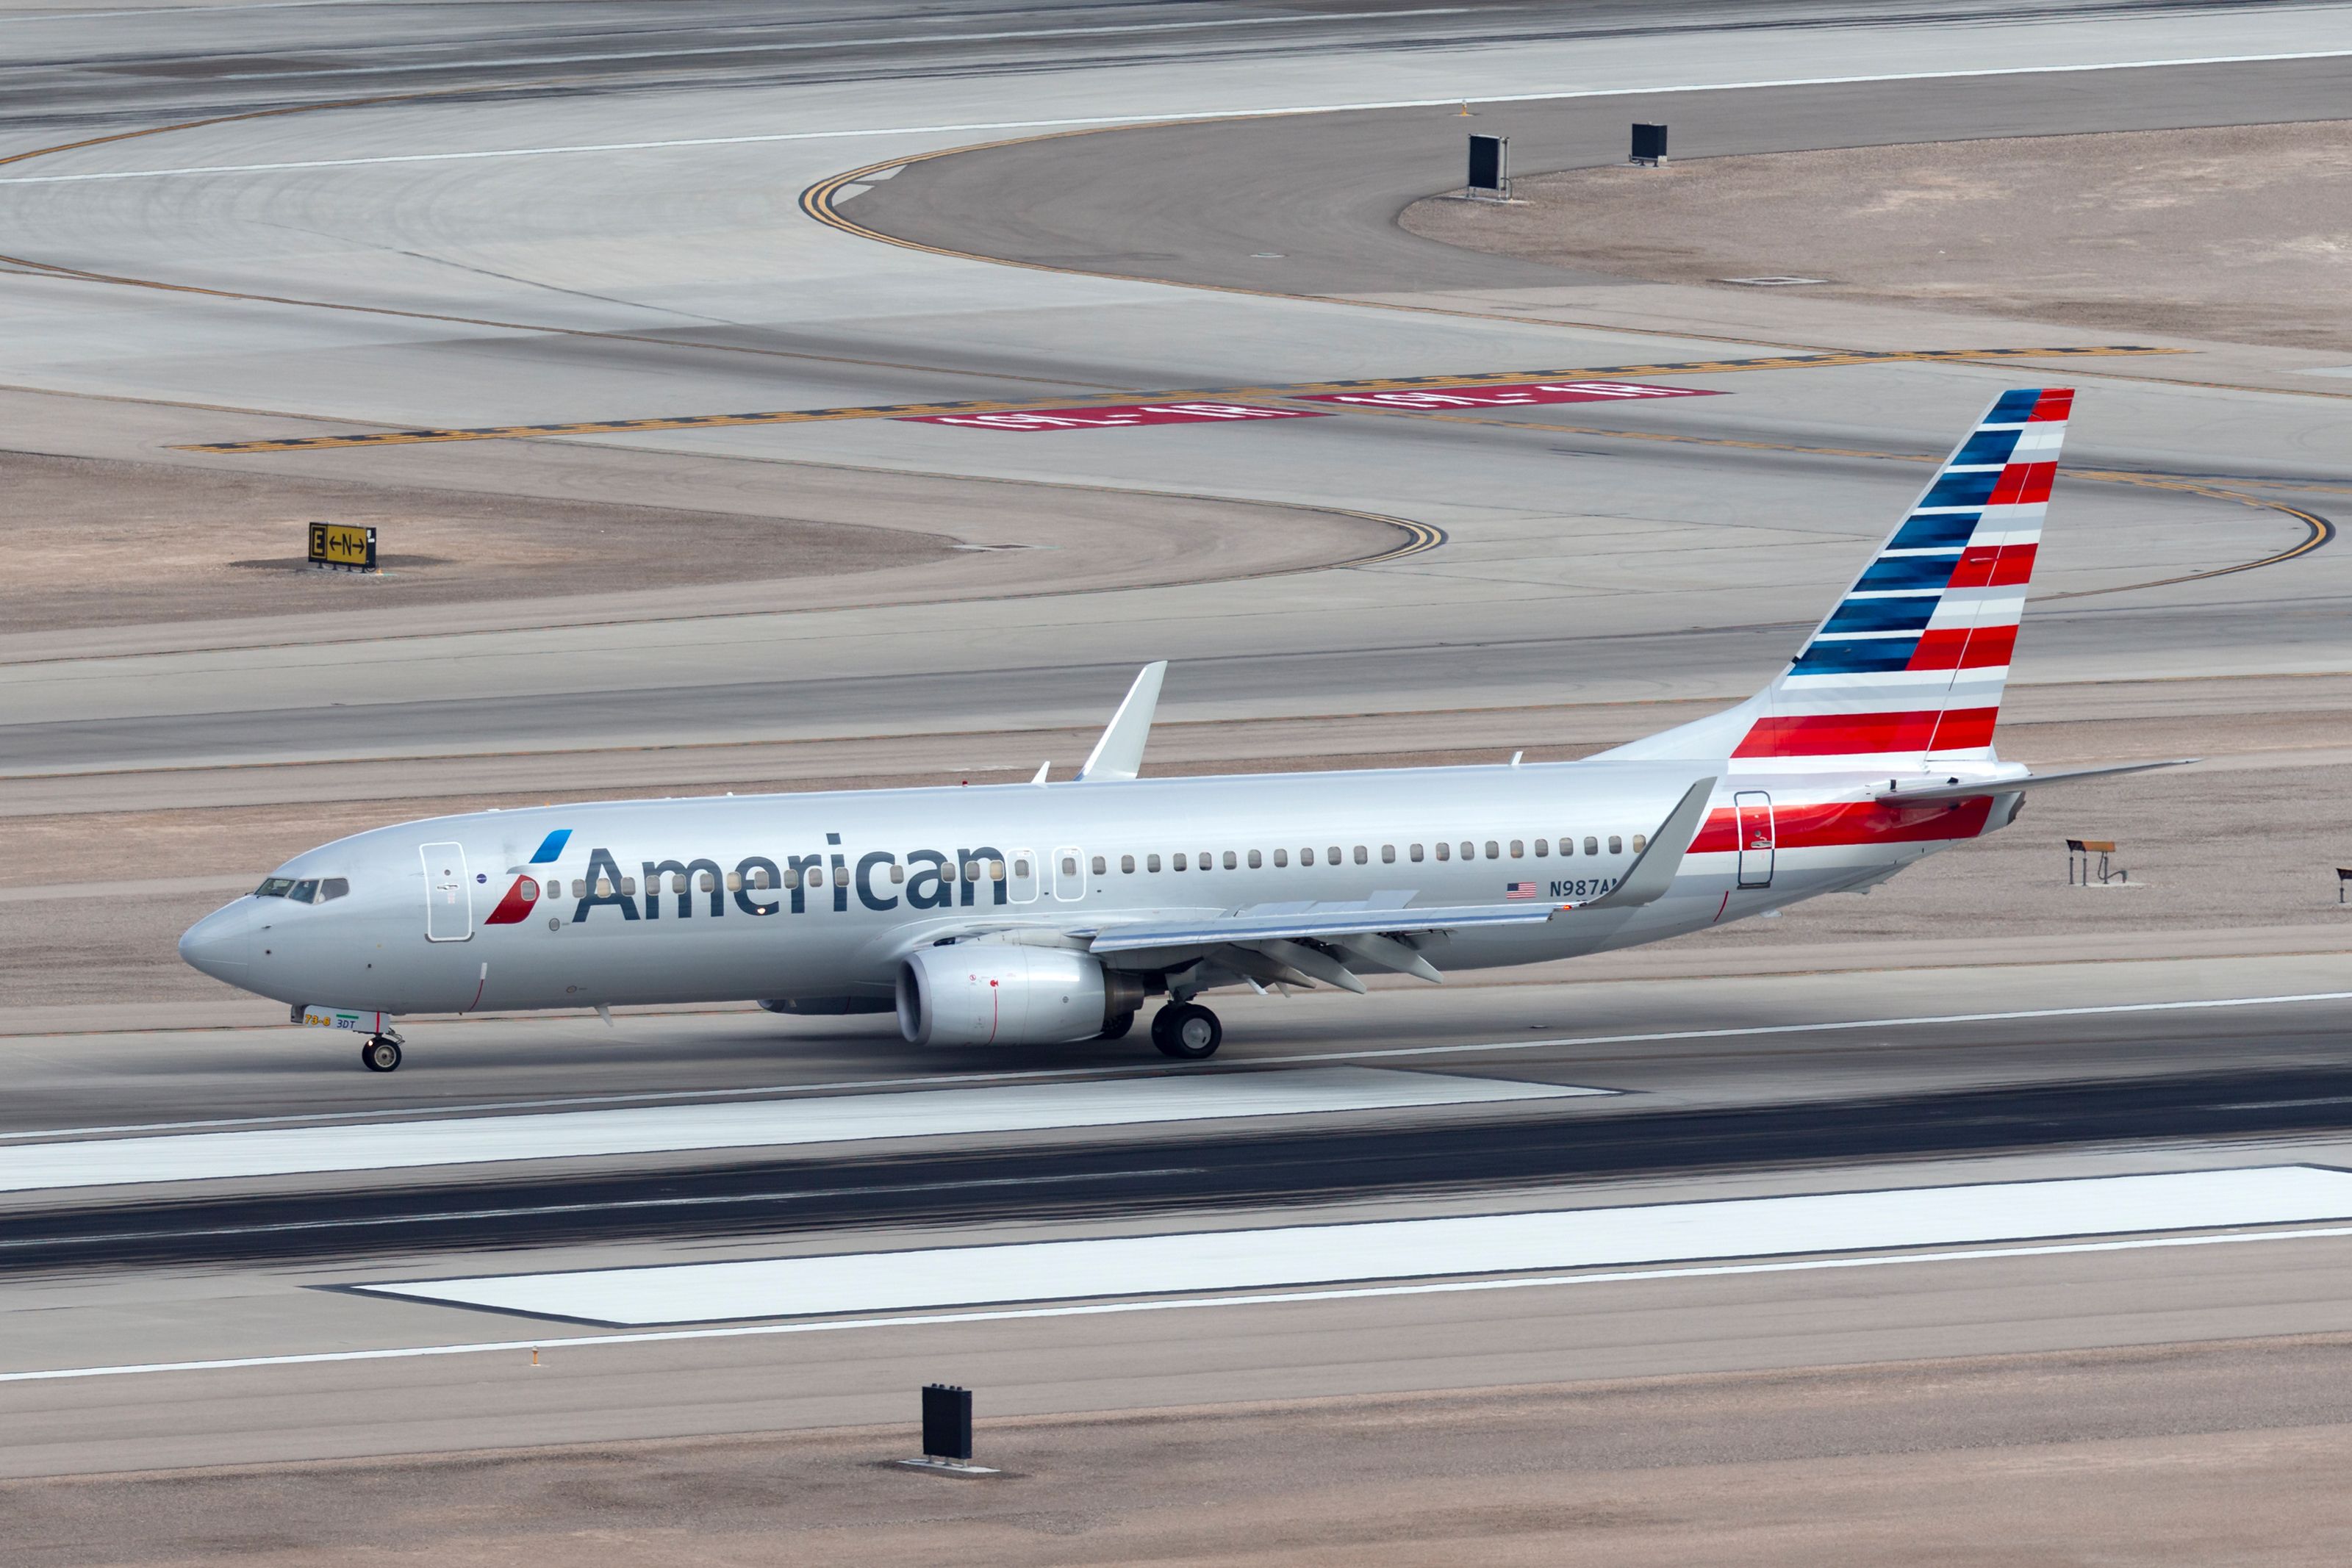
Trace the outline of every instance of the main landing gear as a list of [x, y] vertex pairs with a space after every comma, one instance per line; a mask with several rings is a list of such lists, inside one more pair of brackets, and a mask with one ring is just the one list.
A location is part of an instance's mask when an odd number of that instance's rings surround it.
[[401, 1043], [396, 1036], [386, 1034], [371, 1037], [362, 1046], [360, 1055], [362, 1065], [372, 1072], [392, 1072], [400, 1066], [402, 1060]]
[[1215, 1014], [1205, 1007], [1192, 1002], [1175, 1002], [1162, 1008], [1152, 1019], [1151, 1035], [1155, 1046], [1164, 1055], [1181, 1061], [1203, 1061], [1213, 1055], [1222, 1042], [1222, 1026]]

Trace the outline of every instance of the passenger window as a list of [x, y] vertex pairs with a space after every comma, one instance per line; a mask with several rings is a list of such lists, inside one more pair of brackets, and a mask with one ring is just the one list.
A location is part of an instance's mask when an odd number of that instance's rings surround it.
[[1391, 844], [1384, 844], [1381, 849], [1381, 858], [1383, 863], [1394, 863], [1397, 858], [1395, 846]]
[[1511, 858], [1523, 858], [1525, 853], [1523, 841], [1510, 841], [1509, 852]]
[[706, 871], [698, 874], [699, 890], [706, 893], [717, 892], [717, 880], [713, 872]]
[[1286, 848], [1278, 848], [1273, 852], [1273, 863], [1277, 868], [1286, 868], [1288, 864], [1288, 853]]
[[1633, 849], [1637, 854], [1642, 852], [1647, 848], [1647, 841], [1645, 835], [1633, 834], [1631, 841]]
[[589, 890], [585, 879], [574, 879], [572, 883], [572, 897], [583, 899], [589, 896]]
[[1223, 852], [1222, 861], [1223, 868], [1228, 870], [1236, 869], [1238, 864], [1236, 853], [1230, 850]]
[[1077, 857], [1066, 855], [1061, 858], [1059, 875], [1075, 878], [1077, 874]]
[[1132, 854], [1123, 854], [1121, 858], [1122, 873], [1132, 874], [1136, 870], [1136, 860]]
[[350, 891], [349, 879], [340, 878], [329, 878], [322, 881], [320, 884], [320, 902], [325, 902], [347, 896]]
[[1476, 859], [1476, 851], [1475, 843], [1470, 841], [1463, 841], [1459, 847], [1460, 857], [1465, 861]]
[[1490, 860], [1500, 858], [1499, 846], [1497, 841], [1486, 841], [1486, 857]]
[[743, 876], [740, 872], [730, 872], [726, 874], [724, 884], [727, 891], [730, 893], [741, 891], [747, 884]]
[[1622, 839], [1618, 835], [1611, 835], [1609, 839], [1609, 852], [1613, 855], [1623, 853]]
[[797, 869], [786, 868], [782, 872], [782, 883], [783, 887], [789, 890], [798, 890], [802, 884], [802, 874]]
[[1176, 872], [1185, 872], [1188, 868], [1188, 856], [1182, 852], [1176, 852], [1171, 855], [1171, 869]]
[[[635, 878], [625, 875], [622, 879], [622, 889], [625, 895], [634, 896], [637, 891]], [[658, 892], [657, 886], [648, 891]]]
[[1336, 845], [1329, 846], [1328, 852], [1328, 863], [1337, 865], [1341, 862], [1342, 855], [1341, 848]]
[[1098, 876], [1107, 873], [1107, 864], [1104, 857], [1098, 855], [1092, 858], [1091, 866], [1092, 873]]
[[1448, 861], [1451, 857], [1451, 845], [1444, 841], [1440, 841], [1435, 846], [1435, 856], [1438, 861], [1443, 862]]
[[824, 884], [824, 872], [822, 866], [813, 865], [806, 870], [806, 884], [812, 888], [822, 888]]
[[991, 860], [988, 863], [990, 880], [993, 882], [1003, 882], [1006, 880], [1005, 862], [1001, 860]]
[[1151, 853], [1147, 856], [1147, 868], [1150, 873], [1158, 873], [1161, 869], [1161, 857], [1156, 853]]
[[1261, 851], [1253, 848], [1247, 853], [1247, 864], [1252, 869], [1261, 869], [1264, 863], [1264, 858]]
[[895, 884], [902, 884], [905, 880], [905, 869], [902, 863], [894, 862], [889, 864], [889, 881]]
[[1013, 863], [1014, 875], [1024, 879], [1032, 875], [1030, 862], [1024, 858], [1016, 858]]
[[1600, 852], [1598, 839], [1593, 836], [1587, 836], [1584, 841], [1583, 847], [1583, 853], [1589, 856], [1597, 855]]
[[1576, 852], [1573, 835], [1563, 835], [1559, 841], [1559, 853], [1563, 857], [1571, 857]]
[[1367, 846], [1358, 845], [1353, 847], [1353, 857], [1354, 862], [1360, 865], [1368, 863], [1369, 856]]
[[1410, 861], [1417, 863], [1423, 861], [1423, 846], [1419, 843], [1414, 843], [1409, 846], [1408, 853]]
[[1299, 853], [1299, 865], [1304, 866], [1311, 866], [1316, 863], [1315, 852], [1311, 847], [1303, 847]]
[[1534, 855], [1538, 858], [1547, 858], [1549, 854], [1549, 840], [1542, 838], [1538, 838], [1534, 842]]

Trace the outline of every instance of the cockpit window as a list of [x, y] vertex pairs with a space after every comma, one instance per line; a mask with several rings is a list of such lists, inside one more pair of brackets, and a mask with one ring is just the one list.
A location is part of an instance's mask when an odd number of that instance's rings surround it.
[[346, 878], [300, 879], [273, 877], [265, 880], [254, 892], [257, 897], [282, 897], [304, 904], [323, 903], [348, 895], [351, 885]]

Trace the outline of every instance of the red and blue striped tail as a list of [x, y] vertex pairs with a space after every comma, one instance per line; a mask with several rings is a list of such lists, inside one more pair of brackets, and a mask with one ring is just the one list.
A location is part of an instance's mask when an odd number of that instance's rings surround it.
[[1769, 688], [1731, 754], [1736, 759], [1786, 759], [1809, 770], [1846, 765], [1923, 767], [1934, 760], [1987, 759], [2074, 394], [2070, 389], [2022, 389], [2004, 392], [1937, 471], [1910, 511], [1785, 672]]

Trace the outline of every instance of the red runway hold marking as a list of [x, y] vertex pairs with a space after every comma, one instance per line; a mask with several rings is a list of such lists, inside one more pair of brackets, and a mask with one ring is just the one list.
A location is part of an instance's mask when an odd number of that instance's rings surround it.
[[1165, 403], [1094, 406], [974, 414], [915, 416], [903, 421], [1004, 431], [1029, 432], [1328, 416], [1315, 411], [1282, 409], [1225, 402], [1172, 402]]
[[1402, 409], [1478, 408], [1674, 397], [1722, 395], [1708, 389], [1612, 382], [1547, 382], [1454, 389], [1420, 389], [1362, 392], [1300, 394], [1300, 400]]

